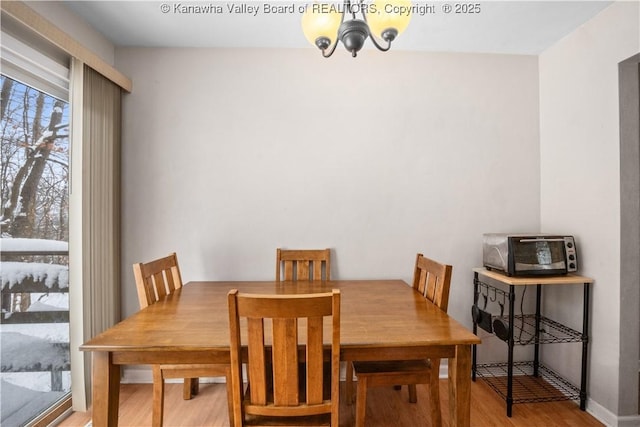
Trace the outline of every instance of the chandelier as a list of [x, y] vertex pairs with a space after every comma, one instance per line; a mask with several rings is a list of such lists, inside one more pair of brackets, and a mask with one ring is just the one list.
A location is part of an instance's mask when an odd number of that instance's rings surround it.
[[381, 51], [388, 51], [396, 37], [406, 29], [410, 20], [412, 8], [410, 0], [375, 0], [371, 1], [359, 0], [352, 1], [346, 0], [342, 4], [332, 3], [315, 3], [309, 4], [302, 18], [302, 28], [307, 40], [321, 50], [324, 57], [330, 58], [340, 41], [355, 58], [367, 39], [369, 36], [375, 47]]

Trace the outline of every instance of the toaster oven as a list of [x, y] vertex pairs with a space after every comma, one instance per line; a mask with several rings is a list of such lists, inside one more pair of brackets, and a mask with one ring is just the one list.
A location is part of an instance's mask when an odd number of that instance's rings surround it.
[[576, 245], [573, 236], [563, 235], [536, 234], [532, 233], [523, 234], [487, 233], [483, 236], [483, 265], [488, 269], [498, 271], [511, 276], [559, 275], [577, 271], [578, 265]]

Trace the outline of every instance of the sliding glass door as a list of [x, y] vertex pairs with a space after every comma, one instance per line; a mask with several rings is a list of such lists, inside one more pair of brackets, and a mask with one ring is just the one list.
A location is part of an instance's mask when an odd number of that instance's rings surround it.
[[0, 222], [2, 237], [0, 245], [1, 261], [0, 268], [2, 313], [0, 319], [1, 365], [0, 425], [5, 426], [26, 426], [57, 403], [70, 396], [68, 240], [69, 166], [69, 106], [66, 100], [49, 94], [43, 90], [3, 75], [0, 79], [2, 98], [0, 117], [0, 129], [2, 161], [0, 176], [1, 191]]

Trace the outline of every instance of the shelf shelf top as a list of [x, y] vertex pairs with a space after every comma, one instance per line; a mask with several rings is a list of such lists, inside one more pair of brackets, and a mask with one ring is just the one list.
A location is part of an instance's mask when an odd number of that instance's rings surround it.
[[473, 268], [473, 272], [486, 277], [500, 282], [509, 285], [547, 285], [578, 284], [593, 283], [595, 279], [575, 274], [571, 274], [552, 276], [530, 276], [522, 277], [508, 276], [499, 272], [488, 270], [482, 266], [477, 268]]

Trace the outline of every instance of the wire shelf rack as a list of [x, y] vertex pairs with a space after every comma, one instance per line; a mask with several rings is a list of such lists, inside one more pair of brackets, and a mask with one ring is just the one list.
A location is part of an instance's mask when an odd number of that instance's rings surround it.
[[[580, 390], [575, 386], [542, 364], [538, 366], [538, 376], [534, 376], [534, 369], [533, 362], [514, 362], [513, 367], [513, 403], [529, 403], [565, 400], [580, 400]], [[507, 396], [507, 363], [494, 363], [488, 364], [476, 365], [476, 375], [483, 380], [497, 393], [505, 400]]]
[[[583, 338], [581, 333], [558, 322], [543, 316], [540, 317], [540, 326], [538, 331], [538, 335], [536, 338], [536, 317], [534, 314], [514, 315], [514, 344], [521, 345], [559, 343], [582, 342]], [[501, 318], [508, 322], [508, 316], [501, 316]]]

